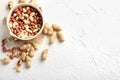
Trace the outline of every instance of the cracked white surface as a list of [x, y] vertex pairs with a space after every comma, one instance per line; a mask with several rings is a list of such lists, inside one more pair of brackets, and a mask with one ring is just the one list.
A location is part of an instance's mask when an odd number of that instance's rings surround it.
[[[52, 46], [48, 46], [48, 41], [46, 37], [45, 38], [38, 51], [37, 51], [35, 56], [33, 60], [32, 67], [30, 70], [23, 69], [22, 73], [17, 73], [12, 69], [15, 64], [15, 60], [11, 62], [8, 66], [4, 66], [0, 63], [0, 80], [53, 80], [120, 80], [120, 9], [119, 0], [37, 0], [38, 4], [40, 4], [43, 8], [43, 13], [45, 21], [51, 23], [56, 23], [62, 26], [66, 41], [62, 44], [60, 44], [57, 40]], [[8, 35], [7, 27], [2, 24], [2, 20], [3, 16], [7, 15], [8, 12], [5, 8], [9, 0], [3, 0], [0, 4], [0, 41], [5, 37]], [[41, 51], [46, 48], [50, 49], [49, 50], [49, 52], [48, 59], [43, 63], [40, 62], [39, 59]], [[0, 59], [2, 59], [5, 55], [0, 48]]]

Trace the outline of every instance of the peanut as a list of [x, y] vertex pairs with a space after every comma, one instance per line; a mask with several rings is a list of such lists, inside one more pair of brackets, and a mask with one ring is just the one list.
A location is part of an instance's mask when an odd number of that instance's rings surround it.
[[36, 15], [35, 14], [35, 12], [33, 12], [29, 15], [32, 16]]
[[8, 9], [11, 9], [13, 6], [13, 1], [12, 0], [8, 2]]
[[33, 21], [34, 20], [32, 16], [29, 17], [29, 18], [32, 23]]
[[18, 14], [14, 13], [13, 16], [16, 17], [17, 15]]
[[56, 34], [54, 31], [53, 33], [50, 37], [49, 42], [49, 44], [53, 44], [55, 42]]
[[50, 37], [53, 33], [53, 31], [52, 27], [50, 27], [48, 23], [45, 23], [44, 26], [43, 32], [44, 34], [48, 34]]
[[21, 58], [24, 62], [26, 58], [26, 53], [24, 52], [22, 52], [21, 57]]
[[27, 11], [24, 7], [23, 10], [24, 13], [27, 12]]
[[48, 49], [47, 49], [43, 50], [43, 51], [41, 55], [42, 60], [46, 60], [48, 52]]
[[47, 23], [45, 23], [44, 26], [43, 33], [46, 34], [48, 33], [49, 24]]
[[22, 70], [22, 68], [20, 67], [16, 67], [16, 72], [21, 72]]
[[29, 62], [26, 62], [26, 67], [29, 68], [31, 67], [31, 61], [27, 61]]
[[47, 34], [48, 33], [47, 28], [44, 28], [43, 31], [44, 34]]
[[52, 27], [49, 27], [48, 30], [48, 34], [50, 37], [53, 33], [53, 31]]
[[24, 24], [28, 24], [26, 25], [30, 24], [30, 21], [29, 20], [23, 20]]
[[60, 42], [64, 42], [64, 36], [62, 32], [63, 31], [58, 31], [57, 34], [57, 36]]
[[26, 7], [26, 10], [29, 10], [30, 8], [31, 7]]
[[39, 44], [35, 42], [32, 43], [34, 49], [37, 50], [38, 50]]
[[29, 55], [30, 57], [34, 57], [34, 50], [33, 46], [30, 50]]
[[14, 53], [14, 57], [19, 58], [19, 54], [17, 52], [15, 55]]
[[[30, 16], [27, 14], [23, 14], [24, 17], [28, 18]], [[23, 17], [23, 19], [24, 19], [24, 18]]]
[[2, 60], [3, 64], [9, 64], [10, 62], [11, 61], [7, 58], [5, 58]]
[[26, 3], [26, 0], [20, 0], [17, 2], [22, 3]]
[[30, 30], [28, 25], [25, 25], [25, 30], [31, 33], [32, 33], [32, 30]]
[[[16, 17], [16, 20], [20, 19], [18, 18], [20, 17]], [[22, 21], [24, 19], [23, 17]]]
[[14, 57], [14, 55], [12, 53], [9, 57], [11, 58], [9, 59], [13, 59]]
[[34, 29], [33, 32], [36, 32], [40, 29]]
[[49, 28], [49, 24], [47, 22], [44, 24], [44, 28]]
[[61, 31], [62, 29], [59, 25], [55, 24], [52, 24], [52, 27], [54, 31]]
[[30, 60], [32, 59], [28, 56], [26, 56], [26, 62], [32, 61]]
[[21, 66], [22, 64], [22, 60], [21, 59], [17, 62], [17, 66]]
[[31, 47], [31, 44], [27, 43], [29, 44], [24, 44], [19, 47], [21, 50], [26, 49]]

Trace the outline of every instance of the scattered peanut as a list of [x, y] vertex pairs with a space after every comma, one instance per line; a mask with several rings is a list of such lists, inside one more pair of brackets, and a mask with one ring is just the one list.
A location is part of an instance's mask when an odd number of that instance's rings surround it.
[[26, 3], [26, 0], [20, 0], [17, 2], [22, 3]]
[[31, 67], [31, 61], [27, 61], [29, 62], [26, 62], [26, 67], [29, 68]]
[[47, 28], [44, 28], [43, 31], [44, 34], [47, 34], [48, 33]]
[[26, 58], [26, 53], [24, 51], [21, 55], [21, 58], [24, 62]]
[[13, 6], [13, 1], [12, 0], [8, 2], [8, 9], [11, 9]]
[[34, 50], [33, 46], [30, 50], [29, 55], [30, 57], [34, 57]]
[[43, 50], [43, 51], [41, 55], [42, 60], [46, 60], [48, 52], [48, 49], [47, 49]]
[[45, 22], [43, 32], [44, 34], [48, 34], [50, 37], [53, 33], [53, 30], [51, 26], [50, 28], [50, 26], [47, 22], [46, 24]]
[[52, 27], [49, 27], [48, 30], [48, 34], [50, 37], [53, 33], [53, 31]]
[[38, 50], [39, 44], [35, 42], [33, 43], [32, 44], [34, 49], [37, 50]]
[[19, 61], [18, 59], [17, 66], [21, 66], [22, 64], [22, 60], [20, 59]]
[[10, 62], [11, 61], [7, 58], [5, 58], [2, 60], [3, 64], [9, 64]]
[[52, 24], [52, 27], [54, 31], [61, 31], [62, 29], [59, 25], [55, 24]]
[[20, 46], [20, 49], [23, 50], [31, 47], [31, 44], [24, 44]]
[[49, 24], [47, 23], [45, 23], [44, 26], [43, 33], [46, 34], [48, 33]]
[[57, 34], [57, 36], [60, 42], [64, 42], [64, 36], [62, 32], [63, 31], [58, 31]]
[[27, 56], [26, 57], [26, 62], [30, 62], [29, 61], [31, 62], [31, 57]]
[[49, 42], [49, 44], [53, 44], [55, 42], [56, 34], [54, 31], [53, 33], [50, 37]]
[[44, 24], [44, 28], [49, 28], [50, 27], [48, 23], [47, 22]]
[[21, 72], [22, 70], [22, 68], [17, 66], [16, 68], [16, 72]]
[[11, 58], [9, 59], [13, 59], [14, 57], [14, 55], [12, 53], [9, 57]]

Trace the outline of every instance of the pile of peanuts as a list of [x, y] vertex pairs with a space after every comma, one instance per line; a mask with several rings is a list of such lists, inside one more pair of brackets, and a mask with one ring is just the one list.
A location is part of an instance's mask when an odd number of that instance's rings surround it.
[[42, 24], [43, 21], [41, 16], [37, 10], [32, 7], [28, 6], [21, 6], [23, 7], [19, 7], [14, 10], [10, 18], [9, 25], [11, 32], [13, 33], [17, 36], [23, 39], [29, 38], [35, 35], [39, 32], [41, 28], [43, 23]]
[[[24, 41], [22, 40], [16, 39], [18, 38], [10, 37], [4, 38], [2, 41], [2, 48], [3, 52], [7, 53], [7, 57], [6, 57], [1, 60], [4, 65], [8, 65], [12, 59], [13, 60], [15, 58], [19, 59], [18, 60], [16, 63], [16, 64], [15, 68], [16, 72], [21, 72], [22, 70], [21, 65], [22, 67], [23, 61], [26, 65], [25, 64], [26, 68], [31, 68], [32, 64], [32, 59], [35, 55], [35, 51], [38, 50], [40, 43], [42, 43], [43, 39], [45, 35], [48, 37], [49, 37], [49, 44], [52, 45], [55, 41], [57, 37], [59, 41], [60, 42], [64, 42], [65, 38], [64, 40], [64, 36], [62, 32], [62, 28], [58, 25], [56, 24], [52, 24], [51, 27], [48, 23], [44, 23], [44, 28], [41, 34], [36, 37], [33, 39]], [[39, 53], [41, 53], [40, 58], [43, 61], [47, 59], [48, 53], [48, 49], [45, 49], [41, 52]], [[16, 19], [18, 17], [14, 17], [15, 16], [19, 14], [15, 14], [15, 13], [14, 11], [12, 15], [14, 15], [12, 16], [15, 18], [11, 18], [10, 22], [10, 26], [12, 22], [12, 24], [11, 28], [13, 27], [14, 30], [13, 23], [13, 21], [15, 22], [16, 20], [15, 21], [13, 20], [12, 19]], [[9, 44], [10, 43], [14, 43], [18, 46], [15, 46], [11, 48], [7, 48], [7, 44]], [[9, 9], [11, 9], [13, 5], [13, 3], [11, 0], [8, 4]], [[23, 22], [19, 21], [18, 22], [17, 21], [18, 25], [27, 25]], [[25, 0], [19, 0], [19, 3], [24, 3], [27, 1]], [[35, 4], [36, 0], [30, 0], [30, 3]], [[40, 23], [36, 25], [38, 26], [40, 28], [43, 23], [37, 22], [38, 23]], [[6, 16], [3, 20], [4, 23], [6, 23]], [[12, 32], [16, 35], [18, 35], [18, 33], [16, 33], [14, 31]], [[27, 7], [23, 7], [22, 10], [25, 8], [29, 8]], [[15, 31], [17, 27], [16, 25], [15, 29]], [[28, 24], [31, 25], [32, 25], [32, 23]], [[39, 21], [42, 19], [37, 20]], [[35, 26], [36, 24], [36, 23], [34, 24]], [[21, 33], [23, 32], [20, 32], [19, 34]], [[23, 28], [22, 30], [24, 30]]]
[[[18, 60], [16, 64], [16, 67], [15, 68], [17, 72], [21, 72], [22, 69], [21, 68], [23, 62], [26, 63], [26, 68], [30, 68], [32, 63], [32, 59], [35, 55], [35, 51], [38, 50], [39, 45], [42, 41], [44, 36], [45, 35], [41, 34], [40, 35], [33, 39], [28, 41], [24, 41], [17, 39], [13, 37], [9, 37], [2, 40], [2, 48], [3, 52], [7, 53], [7, 57], [6, 57], [1, 60], [3, 64], [7, 65], [7, 64], [11, 63], [9, 62], [15, 58], [19, 59]], [[7, 48], [7, 44], [9, 44], [10, 43], [14, 43], [17, 45], [12, 48]], [[41, 58], [43, 60], [45, 60], [45, 59], [44, 55], [46, 55], [46, 51], [45, 53], [44, 50], [43, 50]], [[48, 51], [47, 52], [48, 54]], [[44, 59], [43, 58], [44, 56]]]
[[62, 28], [58, 25], [56, 24], [52, 24], [51, 26], [47, 23], [45, 23], [44, 26], [43, 32], [45, 35], [49, 35], [50, 36], [49, 40], [49, 44], [53, 44], [55, 42], [56, 34], [57, 32], [57, 36], [60, 42], [64, 42], [64, 36], [62, 32]]

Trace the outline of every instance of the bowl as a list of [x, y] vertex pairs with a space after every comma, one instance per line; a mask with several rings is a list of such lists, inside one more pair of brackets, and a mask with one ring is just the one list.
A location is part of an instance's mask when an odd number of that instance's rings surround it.
[[[7, 25], [10, 35], [18, 39], [23, 40], [30, 40], [38, 36], [42, 31], [44, 27], [43, 24], [43, 16], [41, 10], [36, 6], [31, 4], [25, 3], [20, 3], [22, 4], [18, 4], [13, 7], [9, 12], [7, 19]], [[26, 38], [22, 37], [20, 37], [16, 35], [11, 31], [10, 24], [9, 25], [10, 21], [10, 20], [14, 10], [20, 7], [24, 7], [22, 6], [28, 6], [34, 9], [36, 9], [41, 18], [42, 23], [41, 23], [40, 27], [41, 26], [39, 31], [34, 35]], [[14, 22], [14, 21], [13, 20], [13, 22]]]

